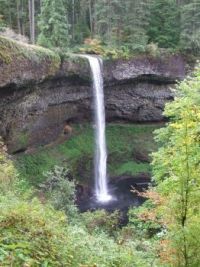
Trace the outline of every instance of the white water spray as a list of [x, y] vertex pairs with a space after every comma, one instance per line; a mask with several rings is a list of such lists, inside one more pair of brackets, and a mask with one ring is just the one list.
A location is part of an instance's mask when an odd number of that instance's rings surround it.
[[88, 59], [91, 68], [93, 83], [94, 100], [95, 116], [95, 139], [96, 143], [95, 158], [95, 189], [96, 197], [99, 202], [107, 202], [112, 199], [108, 192], [107, 169], [107, 156], [106, 143], [105, 130], [106, 126], [105, 119], [105, 111], [103, 83], [103, 75], [102, 73], [103, 63], [101, 59], [93, 56], [85, 55], [84, 57]]

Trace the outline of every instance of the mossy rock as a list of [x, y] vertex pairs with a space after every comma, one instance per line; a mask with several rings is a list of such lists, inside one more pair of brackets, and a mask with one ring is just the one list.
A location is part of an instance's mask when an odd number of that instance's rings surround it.
[[61, 60], [59, 55], [52, 51], [38, 46], [30, 45], [12, 40], [4, 37], [0, 36], [0, 87], [8, 85], [12, 83], [17, 85], [25, 83], [29, 81], [33, 81], [38, 82], [56, 74], [60, 68]]

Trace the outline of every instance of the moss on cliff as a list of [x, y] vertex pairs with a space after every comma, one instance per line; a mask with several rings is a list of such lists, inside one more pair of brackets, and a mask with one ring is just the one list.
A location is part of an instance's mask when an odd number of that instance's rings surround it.
[[38, 46], [30, 45], [12, 40], [4, 37], [0, 35], [0, 60], [2, 64], [4, 64], [8, 65], [16, 63], [16, 67], [18, 63], [18, 62], [23, 63], [23, 61], [27, 61], [27, 60], [33, 63], [39, 64], [46, 63], [48, 66], [48, 75], [53, 75], [59, 69], [61, 60], [60, 59], [59, 55], [52, 51]]
[[90, 72], [90, 68], [88, 60], [85, 58], [75, 54], [66, 53], [61, 55], [62, 61], [62, 69], [64, 72], [66, 74], [70, 76], [77, 76], [82, 79], [89, 80], [91, 79]]

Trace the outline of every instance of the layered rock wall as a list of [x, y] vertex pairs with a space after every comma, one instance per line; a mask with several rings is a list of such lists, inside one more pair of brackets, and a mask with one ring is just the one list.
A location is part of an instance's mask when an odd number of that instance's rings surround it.
[[[48, 50], [30, 46], [25, 46], [0, 38], [0, 135], [2, 135], [6, 141], [10, 152], [15, 153], [26, 150], [28, 148], [37, 146], [47, 144], [58, 139], [63, 140], [67, 137], [64, 132], [64, 126], [72, 121], [81, 122], [85, 120], [91, 120], [93, 107], [91, 81], [89, 65], [86, 60], [75, 55], [61, 60], [59, 56]], [[154, 58], [147, 56], [138, 56], [128, 60], [104, 61], [105, 99], [107, 120], [111, 121], [116, 120], [124, 120], [134, 122], [144, 122], [161, 121], [164, 119], [162, 113], [165, 103], [173, 99], [173, 94], [171, 89], [175, 84], [177, 80], [181, 80], [185, 77], [186, 71], [186, 63], [181, 55], [170, 55], [162, 57]]]

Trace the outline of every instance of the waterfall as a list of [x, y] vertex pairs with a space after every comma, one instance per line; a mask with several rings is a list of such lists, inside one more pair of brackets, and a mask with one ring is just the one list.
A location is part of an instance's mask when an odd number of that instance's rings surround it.
[[103, 62], [100, 58], [93, 56], [86, 55], [83, 57], [87, 58], [90, 64], [93, 82], [94, 105], [95, 113], [95, 142], [96, 146], [95, 151], [95, 192], [97, 201], [102, 202], [106, 202], [112, 199], [108, 191], [107, 170], [107, 156], [106, 141], [105, 130], [106, 126], [105, 117], [105, 112], [103, 80], [103, 76], [102, 72], [103, 66]]

